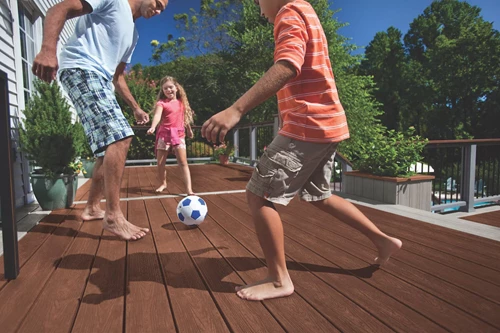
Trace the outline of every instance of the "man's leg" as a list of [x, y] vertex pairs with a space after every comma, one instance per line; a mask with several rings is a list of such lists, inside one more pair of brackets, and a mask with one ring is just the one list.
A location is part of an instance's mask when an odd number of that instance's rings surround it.
[[86, 205], [83, 212], [81, 216], [83, 221], [88, 221], [93, 220], [105, 218], [104, 217], [105, 212], [101, 209], [100, 205], [100, 201], [104, 195], [104, 182], [103, 161], [103, 157], [99, 157], [95, 163], [92, 177], [92, 181], [88, 199]]
[[107, 147], [103, 162], [104, 174], [104, 185], [106, 201], [106, 210], [103, 222], [103, 228], [125, 240], [136, 240], [145, 236], [149, 229], [145, 228], [140, 228], [132, 224], [126, 220], [120, 208], [120, 200], [119, 196], [120, 192], [121, 182], [125, 166], [125, 162], [127, 154], [132, 138], [129, 137], [122, 140], [115, 142]]

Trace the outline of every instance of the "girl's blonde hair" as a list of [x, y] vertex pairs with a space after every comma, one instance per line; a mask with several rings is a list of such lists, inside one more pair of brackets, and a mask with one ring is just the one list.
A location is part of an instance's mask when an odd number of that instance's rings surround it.
[[163, 86], [167, 81], [171, 81], [176, 86], [177, 90], [176, 94], [176, 98], [180, 100], [184, 108], [184, 124], [187, 125], [193, 124], [194, 120], [193, 117], [194, 113], [190, 106], [186, 93], [183, 87], [177, 81], [174, 77], [166, 76], [160, 80], [160, 90], [157, 97], [158, 101], [166, 98], [166, 97], [163, 91]]

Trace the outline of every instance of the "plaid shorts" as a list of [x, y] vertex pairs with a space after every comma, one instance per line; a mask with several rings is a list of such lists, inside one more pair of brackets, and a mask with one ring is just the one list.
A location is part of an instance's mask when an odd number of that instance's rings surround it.
[[74, 106], [81, 121], [91, 148], [96, 156], [103, 156], [107, 146], [115, 142], [134, 135], [134, 133], [127, 120], [123, 114], [115, 96], [112, 82], [94, 72], [75, 68], [76, 69], [62, 69], [59, 75], [60, 82], [68, 94]]

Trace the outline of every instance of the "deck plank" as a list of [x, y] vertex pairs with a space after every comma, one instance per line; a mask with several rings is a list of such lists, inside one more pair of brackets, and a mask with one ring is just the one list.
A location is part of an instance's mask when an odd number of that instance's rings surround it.
[[28, 333], [35, 332], [60, 333], [71, 331], [80, 302], [98, 246], [102, 228], [100, 221], [90, 221], [83, 224], [69, 250], [63, 257], [56, 270], [25, 319], [19, 331]]
[[491, 212], [485, 213], [484, 213], [471, 216], [462, 217], [462, 220], [463, 219], [475, 222], [489, 225], [497, 227], [500, 227], [500, 210], [499, 210]]
[[[58, 227], [37, 250], [24, 265], [21, 273], [16, 280], [11, 281], [0, 291], [0, 326], [4, 332], [13, 332], [21, 325], [25, 316], [37, 298], [43, 287], [48, 281], [54, 272], [56, 266], [77, 234], [78, 230], [82, 224], [73, 219], [65, 219]], [[66, 215], [64, 210], [61, 215]]]

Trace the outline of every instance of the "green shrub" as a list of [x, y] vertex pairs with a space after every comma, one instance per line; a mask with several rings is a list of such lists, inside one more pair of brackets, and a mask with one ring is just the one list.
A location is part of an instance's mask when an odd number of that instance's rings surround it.
[[24, 114], [26, 118], [24, 122], [24, 128], [21, 128], [20, 133], [22, 149], [37, 166], [41, 167], [42, 172], [49, 176], [74, 173], [69, 164], [75, 162], [76, 158], [81, 155], [85, 138], [83, 128], [80, 123], [72, 123], [71, 116], [70, 107], [63, 95], [58, 85], [55, 81], [51, 84], [36, 80], [34, 83], [35, 90], [27, 104]]
[[381, 176], [390, 176], [407, 177], [413, 174], [410, 170], [410, 166], [422, 160], [422, 151], [427, 142], [427, 139], [423, 139], [419, 136], [414, 136], [415, 129], [411, 127], [405, 132], [398, 132], [394, 130], [381, 131], [375, 136], [370, 144], [362, 146], [359, 152], [359, 159], [353, 162], [354, 168], [363, 172]]

